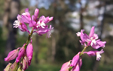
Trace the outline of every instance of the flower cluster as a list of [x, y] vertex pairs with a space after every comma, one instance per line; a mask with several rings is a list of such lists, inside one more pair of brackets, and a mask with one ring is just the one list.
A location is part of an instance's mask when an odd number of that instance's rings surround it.
[[79, 32], [78, 31], [77, 36], [79, 36], [81, 40], [80, 41], [81, 45], [84, 45], [84, 49], [80, 52], [78, 52], [78, 54], [73, 57], [73, 59], [63, 64], [60, 71], [80, 71], [80, 69], [82, 65], [82, 57], [80, 57], [84, 54], [86, 54], [91, 57], [92, 56], [96, 56], [96, 60], [98, 60], [99, 61], [101, 57], [100, 53], [101, 54], [104, 53], [103, 49], [99, 51], [95, 50], [96, 51], [85, 51], [88, 46], [90, 46], [95, 49], [99, 49], [100, 47], [104, 48], [106, 43], [105, 41], [100, 41], [100, 39], [98, 39], [98, 35], [94, 33], [94, 31], [95, 27], [92, 27], [89, 35], [88, 35], [84, 33], [83, 34], [84, 30], [81, 30], [81, 32]]
[[36, 33], [40, 35], [47, 33], [47, 36], [50, 37], [50, 31], [54, 28], [50, 25], [49, 27], [47, 24], [49, 22], [54, 19], [52, 18], [54, 17], [48, 17], [42, 16], [39, 18], [38, 19], [39, 9], [35, 9], [34, 15], [30, 16], [30, 14], [28, 9], [29, 8], [25, 9], [25, 13], [22, 13], [22, 15], [18, 15], [17, 17], [17, 21], [16, 19], [13, 25], [14, 25], [14, 28], [18, 28], [22, 31], [24, 32], [28, 32], [30, 35], [30, 32], [27, 28], [26, 24], [30, 25], [28, 26], [32, 28], [33, 28], [33, 33]]
[[[11, 63], [8, 64], [4, 70], [5, 71], [23, 71], [27, 69], [28, 67], [29, 66], [30, 66], [33, 55], [33, 49], [32, 40], [31, 38], [33, 33], [37, 33], [39, 35], [47, 34], [47, 37], [50, 37], [51, 31], [53, 28], [51, 25], [49, 26], [46, 24], [49, 22], [54, 18], [52, 17], [48, 17], [42, 16], [39, 18], [38, 19], [39, 9], [35, 9], [34, 15], [30, 16], [30, 14], [28, 9], [29, 8], [25, 9], [25, 13], [22, 13], [22, 15], [18, 15], [17, 17], [17, 21], [16, 19], [13, 25], [14, 25], [14, 28], [18, 28], [23, 32], [28, 32], [29, 34], [28, 39], [24, 45], [23, 46], [11, 51], [8, 55], [4, 60], [8, 62], [15, 59], [15, 62], [13, 64]], [[28, 27], [32, 28], [32, 30], [30, 31], [28, 30], [27, 25], [28, 23]]]

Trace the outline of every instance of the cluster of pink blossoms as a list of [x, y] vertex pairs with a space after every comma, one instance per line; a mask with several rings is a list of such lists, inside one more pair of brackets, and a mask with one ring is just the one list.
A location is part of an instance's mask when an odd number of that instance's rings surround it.
[[[11, 63], [8, 64], [4, 70], [5, 71], [23, 71], [27, 69], [28, 67], [29, 66], [30, 66], [33, 55], [33, 49], [32, 40], [31, 38], [33, 33], [37, 33], [39, 35], [47, 34], [47, 37], [50, 37], [51, 31], [53, 28], [51, 25], [49, 26], [46, 24], [49, 22], [54, 19], [52, 18], [54, 17], [48, 17], [42, 16], [39, 18], [38, 19], [39, 9], [35, 9], [34, 15], [30, 16], [30, 14], [28, 9], [29, 8], [25, 9], [25, 13], [22, 13], [22, 15], [18, 15], [17, 17], [17, 21], [16, 19], [13, 25], [14, 25], [14, 28], [18, 28], [23, 32], [28, 32], [29, 34], [27, 42], [23, 45], [23, 46], [11, 51], [5, 59], [5, 61], [9, 62], [10, 61], [16, 59], [14, 63], [13, 64]], [[27, 23], [28, 25], [28, 27], [32, 28], [32, 31], [29, 31], [27, 27]]]
[[81, 40], [80, 41], [81, 44], [84, 45], [84, 49], [80, 52], [78, 52], [78, 54], [73, 57], [73, 59], [63, 64], [60, 71], [80, 71], [80, 69], [82, 65], [82, 57], [81, 56], [86, 53], [86, 54], [91, 57], [92, 56], [96, 56], [96, 60], [98, 60], [99, 61], [101, 57], [100, 53], [101, 54], [104, 53], [103, 49], [99, 51], [95, 50], [96, 51], [88, 51], [86, 52], [85, 49], [89, 46], [90, 46], [95, 49], [97, 49], [101, 47], [104, 48], [106, 43], [105, 41], [100, 41], [100, 39], [98, 39], [98, 35], [94, 33], [94, 31], [95, 27], [92, 27], [89, 35], [88, 35], [84, 33], [83, 34], [84, 30], [81, 30], [81, 32], [79, 32], [78, 31], [77, 36], [79, 36]]

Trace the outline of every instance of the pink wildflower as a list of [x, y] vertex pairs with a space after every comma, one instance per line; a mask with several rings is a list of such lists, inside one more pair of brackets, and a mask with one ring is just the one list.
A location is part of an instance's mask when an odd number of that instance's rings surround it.
[[14, 27], [14, 28], [18, 28], [22, 31], [25, 32], [25, 31], [29, 32], [27, 28], [27, 27], [24, 22], [24, 18], [20, 15], [18, 15], [17, 18], [19, 20], [15, 20], [14, 25], [13, 23]]
[[[97, 49], [101, 47], [105, 47], [105, 43], [107, 42], [103, 41], [100, 41], [100, 39], [98, 39], [98, 35], [94, 33], [95, 26], [94, 28], [94, 25], [91, 29], [90, 34], [88, 35], [82, 32], [85, 30], [81, 30], [81, 32], [79, 32], [78, 31], [77, 36], [80, 36], [81, 40], [80, 41], [81, 44], [87, 46], [91, 46], [95, 49]], [[87, 43], [87, 44], [86, 45], [86, 43]]]

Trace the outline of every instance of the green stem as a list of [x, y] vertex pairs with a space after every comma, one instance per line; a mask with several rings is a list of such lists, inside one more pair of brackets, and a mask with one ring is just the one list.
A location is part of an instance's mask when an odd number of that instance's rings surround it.
[[[87, 47], [88, 46], [84, 47], [85, 48], [81, 51], [80, 56], [82, 56], [84, 51], [85, 51]], [[71, 67], [70, 66], [69, 71], [71, 71], [73, 67]]]
[[32, 36], [33, 32], [34, 29], [32, 27], [31, 33], [30, 33], [26, 42], [26, 45], [24, 46], [26, 50], [28, 44], [29, 44], [31, 36]]
[[87, 46], [85, 47], [83, 47], [85, 48], [81, 51], [80, 56], [82, 55], [85, 50], [86, 50]]

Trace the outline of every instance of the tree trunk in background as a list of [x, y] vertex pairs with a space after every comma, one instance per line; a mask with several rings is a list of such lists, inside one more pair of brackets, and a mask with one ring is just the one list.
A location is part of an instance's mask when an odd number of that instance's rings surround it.
[[[99, 26], [100, 29], [98, 30], [100, 30], [99, 39], [102, 40], [102, 37], [104, 25], [105, 15], [106, 8], [106, 4], [105, 3], [107, 2], [104, 2], [104, 13], [102, 15], [103, 18], [100, 25]], [[98, 69], [99, 63], [96, 59], [94, 62], [93, 71], [97, 71]], [[102, 49], [97, 49], [99, 51]]]
[[[55, 33], [56, 32], [52, 33], [52, 38], [51, 36], [52, 40], [51, 43], [52, 41], [52, 49], [51, 47], [52, 52], [51, 55], [52, 53], [51, 59], [53, 63], [55, 60], [56, 48], [56, 44]], [[56, 21], [56, 14], [57, 8], [56, 10], [57, 5], [57, 3], [56, 5], [57, 0], [54, 0], [53, 7], [53, 11], [54, 17], [52, 22], [54, 27], [56, 26], [55, 19]], [[54, 28], [54, 30], [55, 30], [55, 29]]]
[[19, 12], [20, 6], [20, 0], [6, 0], [5, 3], [4, 9], [5, 7], [4, 11], [5, 9], [3, 21], [6, 28], [7, 26], [8, 33], [8, 37], [5, 51], [5, 56], [7, 56], [7, 55], [11, 50], [15, 49], [16, 39], [17, 29], [14, 29], [13, 26], [14, 21], [18, 18], [16, 18]]
[[[79, 3], [81, 7], [80, 10], [80, 15], [79, 13], [80, 17], [80, 27], [79, 31], [81, 31], [81, 28], [82, 30], [84, 26], [83, 23], [83, 13], [82, 15], [83, 11], [81, 0], [80, 1]], [[78, 41], [78, 51], [81, 51], [82, 49], [81, 43]], [[79, 38], [79, 40], [80, 40], [80, 39]]]

